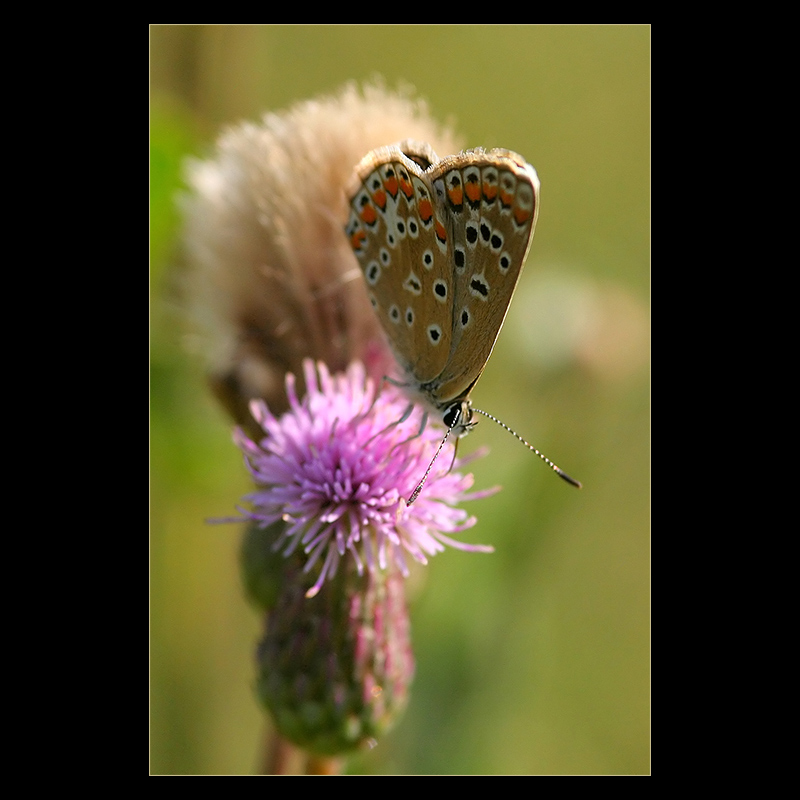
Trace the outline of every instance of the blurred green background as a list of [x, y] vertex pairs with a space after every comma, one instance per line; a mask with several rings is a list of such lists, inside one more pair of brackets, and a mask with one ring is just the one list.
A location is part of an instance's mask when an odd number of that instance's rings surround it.
[[153, 26], [150, 30], [151, 122], [151, 330], [150, 765], [152, 774], [241, 774], [256, 771], [267, 724], [253, 697], [253, 655], [261, 624], [242, 596], [238, 575], [239, 527], [204, 525], [204, 518], [228, 515], [249, 484], [226, 419], [206, 390], [201, 362], [188, 352], [175, 277], [180, 221], [175, 207], [183, 158], [209, 153], [221, 127], [336, 89], [345, 82], [383, 76], [389, 87], [411, 83], [440, 120], [451, 121], [469, 146], [504, 147], [522, 153], [537, 169], [542, 185], [541, 212], [531, 253], [498, 345], [473, 398], [476, 405], [500, 417], [585, 485], [579, 492], [566, 485], [500, 428], [485, 420], [462, 444], [464, 454], [487, 444], [492, 452], [472, 466], [478, 488], [501, 484], [505, 491], [468, 507], [480, 520], [466, 539], [496, 546], [492, 556], [448, 551], [433, 559], [411, 610], [417, 674], [408, 712], [398, 727], [374, 749], [350, 760], [351, 772], [415, 774], [647, 774], [650, 770], [649, 296], [650, 26]]

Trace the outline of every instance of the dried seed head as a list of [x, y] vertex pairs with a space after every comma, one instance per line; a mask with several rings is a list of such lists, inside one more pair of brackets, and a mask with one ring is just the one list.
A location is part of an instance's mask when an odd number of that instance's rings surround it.
[[363, 278], [342, 229], [348, 215], [345, 189], [354, 167], [368, 150], [408, 137], [428, 141], [438, 152], [456, 152], [460, 146], [451, 133], [430, 119], [424, 104], [403, 92], [390, 92], [379, 86], [346, 86], [334, 96], [299, 103], [281, 114], [267, 114], [259, 124], [243, 123], [224, 132], [211, 159], [189, 163], [187, 180], [192, 192], [185, 198], [185, 246], [189, 267], [188, 291], [192, 314], [203, 330], [212, 387], [239, 424], [252, 431], [248, 400], [261, 397], [278, 413], [285, 408], [284, 374], [302, 374], [301, 362], [305, 357], [325, 362], [332, 372], [342, 370], [354, 359], [362, 360], [377, 380], [387, 373], [391, 362], [363, 285]]

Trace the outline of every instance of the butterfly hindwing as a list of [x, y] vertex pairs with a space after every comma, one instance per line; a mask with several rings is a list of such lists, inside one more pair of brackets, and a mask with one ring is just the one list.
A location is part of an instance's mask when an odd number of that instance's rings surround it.
[[[465, 396], [478, 379], [493, 349], [507, 312], [530, 245], [538, 209], [539, 182], [534, 170], [509, 151], [472, 151], [438, 163], [445, 189], [445, 198], [455, 230], [453, 237], [456, 242], [463, 243], [464, 253], [454, 252], [455, 293], [453, 311], [451, 351], [447, 364], [439, 379], [438, 395], [441, 403]], [[462, 205], [456, 207], [460, 195]], [[460, 193], [455, 188], [459, 183], [461, 187]]]

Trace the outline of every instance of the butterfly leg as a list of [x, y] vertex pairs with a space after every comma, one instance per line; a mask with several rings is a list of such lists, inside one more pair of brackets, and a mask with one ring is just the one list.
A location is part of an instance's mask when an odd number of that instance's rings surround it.
[[[377, 438], [383, 435], [393, 428], [405, 422], [410, 416], [414, 408], [414, 403], [409, 403], [405, 410], [400, 418], [385, 427], [368, 440], [366, 444], [369, 444]], [[423, 428], [418, 433], [406, 440], [408, 441], [419, 436], [424, 429], [424, 425], [427, 417], [426, 413], [423, 422]]]
[[452, 470], [455, 464], [457, 457], [457, 452], [459, 444], [460, 437], [456, 437], [454, 442], [453, 451], [453, 455], [452, 459], [451, 464], [448, 470], [448, 474]]
[[388, 383], [398, 388], [408, 388], [409, 384], [401, 382], [388, 376], [384, 375], [382, 381]]
[[[427, 426], [428, 416], [428, 412], [424, 410], [420, 427], [417, 433], [398, 443], [392, 448], [392, 452], [397, 447], [404, 445], [413, 440], [421, 436]], [[400, 422], [407, 418], [415, 406], [411, 404], [399, 422]]]

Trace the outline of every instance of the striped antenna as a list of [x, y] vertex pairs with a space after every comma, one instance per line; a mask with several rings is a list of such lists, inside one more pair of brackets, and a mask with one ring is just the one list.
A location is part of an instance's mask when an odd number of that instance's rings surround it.
[[492, 415], [473, 406], [472, 410], [494, 421], [517, 439], [530, 450], [537, 455], [555, 472], [568, 483], [578, 488], [582, 488], [582, 484], [570, 476], [524, 439], [512, 429], [504, 423]]
[[440, 454], [450, 435], [460, 419], [460, 412], [458, 412], [442, 440], [425, 473], [407, 501], [406, 502], [408, 507], [418, 498], [435, 462]]

